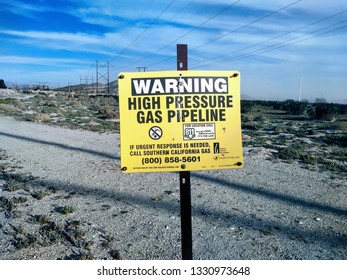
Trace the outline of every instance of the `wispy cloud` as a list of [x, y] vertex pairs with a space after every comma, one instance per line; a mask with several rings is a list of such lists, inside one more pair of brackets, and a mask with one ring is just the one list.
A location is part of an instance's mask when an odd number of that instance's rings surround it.
[[[176, 43], [184, 43], [189, 45], [189, 68], [214, 69], [239, 69], [246, 78], [243, 83], [243, 89], [264, 95], [277, 92], [280, 88], [284, 95], [289, 95], [291, 86], [296, 83], [298, 74], [307, 82], [324, 77], [328, 81], [340, 81], [331, 87], [337, 92], [341, 92], [340, 88], [347, 88], [347, 82], [342, 82], [347, 74], [347, 68], [344, 63], [347, 53], [347, 28], [343, 28], [347, 13], [347, 0], [324, 0], [270, 0], [266, 1], [252, 0], [231, 1], [227, 0], [169, 0], [165, 1], [147, 0], [126, 1], [98, 0], [30, 1], [18, 0], [8, 1], [0, 0], [2, 7], [0, 14], [0, 37], [2, 44], [0, 63], [12, 66], [12, 72], [6, 71], [5, 67], [0, 67], [0, 75], [5, 76], [15, 72], [17, 63], [18, 69], [33, 66], [38, 73], [46, 74], [50, 64], [60, 67], [59, 71], [73, 73], [88, 71], [93, 75], [95, 71], [90, 66], [95, 60], [112, 62], [115, 67], [112, 71], [117, 72], [126, 70], [133, 71], [136, 66], [148, 66], [150, 70], [166, 70], [175, 68]], [[271, 84], [273, 88], [266, 82], [266, 86], [261, 84], [264, 80], [259, 73], [266, 73], [275, 81]], [[74, 72], [69, 70], [75, 66]], [[65, 77], [63, 74], [55, 77]]]
[[53, 66], [61, 66], [65, 67], [70, 66], [68, 65], [75, 67], [77, 63], [81, 66], [86, 64], [85, 60], [57, 58], [39, 57], [17, 56], [0, 56], [0, 63], [13, 64], [28, 64], [32, 65]]
[[37, 31], [27, 31], [5, 30], [0, 30], [0, 33], [12, 36], [17, 43], [19, 42], [23, 45], [30, 45], [39, 48], [47, 49], [51, 50], [66, 50], [72, 52], [83, 52], [106, 55], [110, 55], [115, 54], [111, 50], [107, 48], [111, 39], [119, 35], [110, 33], [108, 34], [93, 35], [86, 33], [49, 32]]

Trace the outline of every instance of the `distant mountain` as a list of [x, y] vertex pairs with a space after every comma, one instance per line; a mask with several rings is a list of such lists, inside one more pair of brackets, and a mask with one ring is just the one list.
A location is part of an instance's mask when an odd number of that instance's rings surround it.
[[248, 95], [244, 94], [241, 93], [241, 100], [255, 100], [257, 99]]
[[107, 94], [107, 93], [114, 94], [118, 94], [118, 81], [116, 80], [114, 81], [109, 83], [109, 85], [105, 84], [98, 83], [97, 85], [96, 83], [90, 84], [85, 84], [73, 85], [57, 88], [53, 90], [59, 91], [66, 92], [80, 92], [92, 94], [92, 93]]
[[[70, 92], [77, 92], [92, 93], [96, 93], [97, 89], [99, 94], [107, 94], [109, 89], [110, 94], [118, 94], [118, 80], [115, 80], [111, 82], [110, 81], [109, 86], [106, 84], [100, 84], [99, 82], [98, 87], [97, 87], [96, 83], [90, 84], [86, 84], [72, 85], [54, 89], [57, 91]], [[253, 97], [245, 94], [241, 94], [241, 100], [255, 100], [257, 99]]]

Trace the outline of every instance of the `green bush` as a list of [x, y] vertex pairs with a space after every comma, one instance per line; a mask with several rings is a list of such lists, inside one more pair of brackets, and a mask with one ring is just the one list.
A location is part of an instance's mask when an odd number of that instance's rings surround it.
[[307, 155], [305, 151], [306, 145], [307, 144], [301, 143], [294, 143], [285, 148], [281, 148], [278, 153], [278, 157], [281, 159], [290, 160], [297, 160], [301, 159]]
[[318, 104], [315, 108], [310, 110], [309, 113], [310, 116], [314, 118], [322, 120], [326, 120], [330, 121], [335, 120], [337, 115], [338, 115], [338, 108], [333, 104]]
[[246, 100], [241, 100], [241, 113], [247, 113], [251, 112], [255, 104], [254, 102]]
[[7, 87], [3, 79], [0, 79], [0, 89], [7, 89]]

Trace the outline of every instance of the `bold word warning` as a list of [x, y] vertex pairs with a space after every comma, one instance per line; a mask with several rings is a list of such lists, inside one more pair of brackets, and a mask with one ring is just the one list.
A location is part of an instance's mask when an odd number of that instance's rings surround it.
[[174, 77], [172, 78], [158, 78], [154, 79], [152, 78], [132, 79], [132, 95], [165, 94], [178, 94], [176, 93], [185, 94], [189, 94], [193, 93], [197, 94], [202, 93], [228, 93], [228, 81], [227, 77]]

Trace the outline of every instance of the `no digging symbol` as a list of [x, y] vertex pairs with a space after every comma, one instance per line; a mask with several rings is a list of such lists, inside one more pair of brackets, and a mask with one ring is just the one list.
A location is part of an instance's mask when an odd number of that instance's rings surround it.
[[149, 131], [149, 135], [151, 139], [156, 140], [160, 139], [162, 136], [162, 129], [160, 127], [154, 126], [152, 127], [151, 127]]

